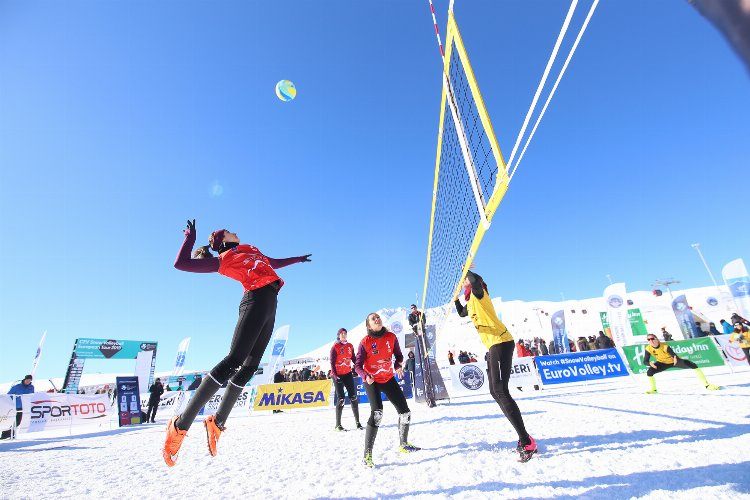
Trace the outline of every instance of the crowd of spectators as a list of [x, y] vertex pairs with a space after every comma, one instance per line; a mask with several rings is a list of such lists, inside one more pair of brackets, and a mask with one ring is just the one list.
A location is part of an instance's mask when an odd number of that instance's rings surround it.
[[331, 369], [326, 372], [320, 370], [320, 367], [302, 367], [304, 368], [291, 370], [282, 369], [274, 375], [274, 383], [293, 382], [299, 382], [331, 379]]
[[[457, 359], [459, 364], [473, 363], [477, 362], [477, 358], [476, 354], [466, 351], [460, 349]], [[456, 365], [456, 357], [452, 351], [448, 351], [448, 360], [450, 365]]]

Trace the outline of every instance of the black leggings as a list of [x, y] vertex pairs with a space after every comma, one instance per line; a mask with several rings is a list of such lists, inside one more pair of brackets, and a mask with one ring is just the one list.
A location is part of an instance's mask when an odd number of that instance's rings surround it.
[[666, 370], [674, 367], [695, 369], [698, 368], [696, 364], [689, 360], [678, 358], [676, 364], [666, 364], [668, 363], [655, 362], [656, 368], [650, 366], [647, 372], [647, 376], [651, 377], [655, 374]]
[[177, 427], [182, 430], [188, 430], [200, 410], [223, 384], [228, 384], [216, 415], [216, 424], [222, 427], [241, 392], [258, 368], [262, 357], [272, 335], [275, 321], [279, 283], [275, 282], [259, 289], [245, 292], [239, 307], [239, 316], [228, 355], [217, 364], [203, 380], [176, 423]]
[[382, 418], [383, 406], [380, 393], [383, 392], [396, 409], [399, 415], [405, 414], [410, 412], [406, 399], [394, 376], [384, 383], [375, 382], [371, 385], [365, 382], [364, 384], [371, 410], [371, 415], [368, 421], [368, 425], [378, 427]]
[[742, 350], [745, 354], [746, 358], [746, 360], [750, 365], [750, 348], [744, 348], [743, 346]]
[[343, 375], [337, 375], [337, 377], [334, 381], [338, 405], [343, 407], [345, 398], [344, 389], [345, 387], [348, 396], [353, 403], [357, 403], [357, 393], [355, 389], [354, 380], [351, 372]]
[[489, 385], [491, 394], [501, 408], [502, 411], [517, 433], [520, 441], [524, 444], [528, 443], [529, 436], [525, 428], [522, 416], [517, 404], [511, 396], [509, 392], [509, 382], [511, 370], [513, 365], [512, 361], [515, 348], [515, 343], [511, 340], [494, 345], [490, 348], [487, 356]]

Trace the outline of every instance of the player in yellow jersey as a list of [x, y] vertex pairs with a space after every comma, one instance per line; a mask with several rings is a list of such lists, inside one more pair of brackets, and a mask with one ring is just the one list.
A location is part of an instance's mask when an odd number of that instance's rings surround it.
[[522, 416], [517, 404], [509, 393], [509, 382], [515, 345], [511, 334], [498, 317], [490, 298], [486, 284], [482, 277], [472, 271], [468, 271], [464, 284], [463, 294], [454, 298], [455, 306], [460, 317], [470, 316], [481, 340], [488, 350], [487, 361], [490, 392], [517, 433], [518, 437], [517, 450], [520, 454], [520, 462], [527, 462], [537, 450], [536, 441], [526, 431]]
[[747, 361], [750, 363], [750, 331], [745, 324], [738, 323], [734, 325], [734, 329], [730, 337], [730, 343], [735, 341], [739, 342], [740, 347], [744, 353]]
[[652, 334], [648, 334], [647, 339], [649, 344], [645, 347], [644, 364], [648, 366], [647, 377], [650, 384], [650, 388], [646, 394], [657, 394], [656, 383], [654, 377], [655, 374], [668, 369], [676, 367], [681, 368], [689, 368], [693, 369], [704, 387], [709, 390], [717, 390], [721, 387], [709, 383], [701, 369], [693, 362], [679, 358], [674, 352], [669, 345], [660, 342], [658, 338]]

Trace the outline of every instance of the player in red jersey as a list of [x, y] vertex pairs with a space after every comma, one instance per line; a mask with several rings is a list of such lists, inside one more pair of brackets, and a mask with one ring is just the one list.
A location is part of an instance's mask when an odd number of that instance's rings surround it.
[[[362, 340], [359, 346], [355, 364], [356, 371], [364, 382], [371, 409], [371, 414], [366, 428], [364, 458], [363, 462], [366, 467], [374, 467], [372, 456], [373, 445], [382, 419], [383, 406], [380, 394], [384, 393], [389, 401], [395, 406], [399, 415], [400, 452], [405, 453], [415, 452], [421, 449], [408, 443], [408, 436], [411, 414], [404, 395], [394, 376], [394, 371], [403, 378], [403, 356], [396, 336], [382, 325], [382, 321], [377, 313], [370, 313], [366, 319], [367, 334]], [[394, 356], [396, 363], [392, 364]]]
[[245, 290], [239, 309], [239, 316], [232, 340], [229, 354], [209, 372], [195, 392], [182, 414], [171, 419], [167, 427], [167, 434], [163, 450], [163, 457], [168, 466], [174, 466], [183, 439], [200, 410], [223, 384], [227, 386], [217, 413], [204, 421], [210, 455], [215, 456], [217, 452], [217, 443], [223, 429], [226, 419], [245, 385], [256, 371], [273, 331], [277, 304], [277, 295], [284, 283], [274, 270], [294, 263], [309, 262], [310, 254], [286, 259], [274, 259], [266, 256], [253, 246], [240, 243], [238, 236], [225, 229], [214, 231], [209, 238], [209, 247], [220, 254], [215, 258], [205, 246], [199, 258], [191, 259], [191, 251], [196, 239], [195, 220], [187, 222], [184, 241], [174, 264], [175, 269], [189, 272], [208, 273], [217, 272], [240, 282]]
[[347, 337], [348, 331], [344, 328], [340, 328], [337, 335], [338, 339], [333, 345], [330, 352], [331, 373], [335, 386], [337, 399], [336, 408], [336, 425], [335, 430], [340, 431], [346, 431], [341, 424], [341, 419], [345, 402], [344, 387], [350, 399], [352, 410], [354, 415], [357, 429], [363, 429], [359, 417], [358, 398], [354, 382], [352, 370], [352, 365], [356, 359], [353, 345], [347, 341]]

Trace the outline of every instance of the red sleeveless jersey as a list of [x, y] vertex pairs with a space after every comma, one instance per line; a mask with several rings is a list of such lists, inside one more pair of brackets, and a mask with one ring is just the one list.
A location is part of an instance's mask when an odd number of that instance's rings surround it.
[[242, 283], [245, 291], [256, 290], [276, 281], [280, 281], [280, 287], [283, 286], [283, 282], [275, 272], [266, 256], [261, 253], [257, 248], [251, 245], [241, 244], [219, 255], [220, 262], [219, 269], [219, 273]]
[[334, 346], [336, 353], [335, 370], [337, 375], [344, 375], [351, 372], [352, 359], [354, 358], [354, 346], [350, 343], [342, 343], [337, 341]]
[[392, 332], [386, 332], [382, 337], [376, 338], [368, 335], [363, 338], [360, 345], [360, 353], [363, 346], [365, 353], [363, 364], [364, 371], [371, 376], [378, 383], [385, 383], [394, 376], [393, 360], [394, 350], [397, 342], [397, 338]]

